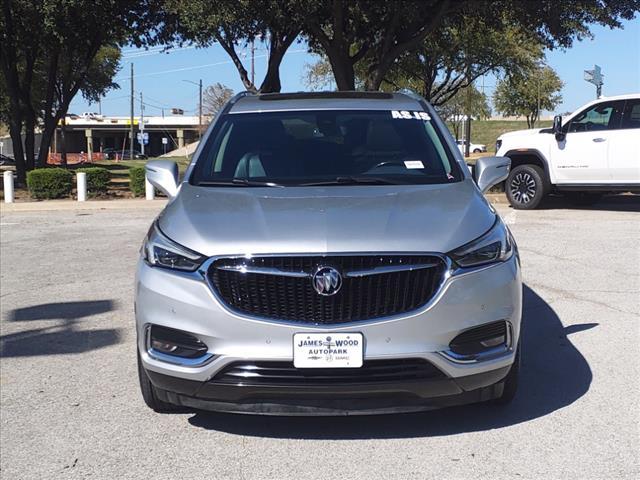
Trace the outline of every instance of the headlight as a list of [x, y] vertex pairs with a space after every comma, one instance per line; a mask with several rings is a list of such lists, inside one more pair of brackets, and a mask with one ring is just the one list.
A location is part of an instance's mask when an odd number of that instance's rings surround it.
[[149, 265], [184, 271], [195, 271], [205, 259], [205, 257], [174, 242], [164, 235], [160, 230], [156, 222], [154, 222], [149, 231], [142, 247], [142, 254], [145, 260]]
[[497, 217], [493, 227], [486, 233], [477, 239], [449, 253], [449, 255], [460, 267], [473, 267], [507, 260], [512, 256], [514, 249], [514, 243], [511, 234], [500, 218], [501, 217]]

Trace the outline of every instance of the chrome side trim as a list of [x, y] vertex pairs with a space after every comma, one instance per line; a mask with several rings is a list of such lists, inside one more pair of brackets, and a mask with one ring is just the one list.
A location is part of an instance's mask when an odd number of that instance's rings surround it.
[[227, 266], [214, 267], [218, 270], [230, 271], [242, 273], [249, 273], [280, 276], [300, 278], [310, 278], [313, 274], [302, 271], [292, 271], [282, 270], [277, 268], [261, 267], [242, 265], [231, 265]]
[[432, 268], [438, 266], [438, 263], [430, 262], [432, 263], [417, 264], [395, 265], [381, 266], [370, 269], [349, 271], [344, 273], [344, 277], [353, 277], [351, 278], [380, 274], [410, 271]]
[[208, 363], [214, 358], [214, 354], [209, 352], [197, 358], [188, 358], [165, 354], [156, 350], [151, 347], [151, 343], [150, 334], [151, 324], [147, 324], [145, 327], [145, 345], [147, 353], [152, 359], [176, 365], [187, 367], [199, 367]]
[[156, 350], [152, 348], [148, 348], [147, 352], [150, 357], [156, 360], [172, 364], [177, 365], [188, 367], [198, 367], [203, 365], [213, 358], [213, 354], [209, 353], [197, 358], [191, 359], [165, 354]]
[[449, 350], [441, 351], [436, 353], [455, 363], [464, 364], [468, 364], [477, 363], [498, 358], [504, 356], [513, 352], [513, 336], [511, 323], [507, 321], [506, 342], [503, 344], [486, 350], [477, 354], [462, 355]]

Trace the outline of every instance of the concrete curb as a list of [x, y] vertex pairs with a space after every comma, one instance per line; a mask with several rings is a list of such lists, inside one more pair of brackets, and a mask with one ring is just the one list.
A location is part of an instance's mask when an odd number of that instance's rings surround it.
[[53, 200], [34, 202], [22, 202], [7, 204], [2, 203], [0, 207], [0, 213], [39, 211], [107, 210], [138, 209], [160, 209], [166, 204], [167, 200], [163, 199], [148, 200], [142, 199], [121, 199], [119, 200], [95, 200], [82, 202], [78, 202], [73, 200]]

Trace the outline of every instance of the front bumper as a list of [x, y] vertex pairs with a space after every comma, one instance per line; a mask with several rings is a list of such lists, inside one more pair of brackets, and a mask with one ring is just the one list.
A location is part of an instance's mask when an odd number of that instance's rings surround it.
[[200, 382], [148, 371], [147, 374], [157, 390], [157, 394], [162, 401], [186, 407], [223, 412], [274, 415], [359, 415], [414, 412], [491, 400], [500, 396], [503, 390], [503, 381], [509, 370], [508, 366], [487, 372], [454, 379], [445, 378], [422, 381], [390, 382], [371, 384], [327, 385], [318, 386], [262, 385], [225, 385], [214, 381]]
[[[502, 382], [515, 358], [514, 348], [482, 361], [459, 362], [445, 355], [451, 340], [463, 330], [499, 320], [509, 321], [513, 346], [518, 344], [522, 306], [522, 289], [519, 265], [515, 256], [506, 262], [448, 277], [430, 305], [409, 314], [363, 322], [323, 326], [249, 318], [230, 311], [220, 302], [207, 283], [198, 273], [186, 274], [150, 267], [141, 261], [138, 267], [136, 286], [136, 318], [139, 350], [143, 367], [166, 401], [196, 408], [241, 412], [304, 414], [376, 413], [421, 410], [491, 399], [501, 394]], [[229, 364], [243, 360], [292, 362], [292, 335], [301, 332], [361, 332], [365, 338], [364, 360], [411, 358], [425, 359], [444, 373], [444, 378], [422, 381], [359, 385], [326, 385], [301, 388], [279, 385], [252, 387], [240, 385], [217, 385], [212, 379]], [[213, 356], [204, 364], [188, 366], [169, 363], [149, 356], [145, 342], [147, 324], [155, 324], [190, 332], [205, 342]]]

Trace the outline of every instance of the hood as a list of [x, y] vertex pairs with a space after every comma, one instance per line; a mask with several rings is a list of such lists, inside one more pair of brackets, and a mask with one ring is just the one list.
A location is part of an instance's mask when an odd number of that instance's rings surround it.
[[285, 253], [394, 252], [447, 252], [480, 236], [493, 225], [496, 215], [471, 180], [443, 185], [395, 186], [347, 186], [266, 188], [244, 187], [198, 187], [184, 183], [177, 197], [168, 205], [159, 218], [159, 226], [166, 235], [175, 241], [206, 256], [223, 255]]
[[528, 136], [540, 133], [541, 130], [543, 130], [542, 128], [538, 128], [536, 129], [532, 129], [518, 130], [505, 133], [499, 136], [498, 139], [503, 139], [511, 137], [524, 136]]

